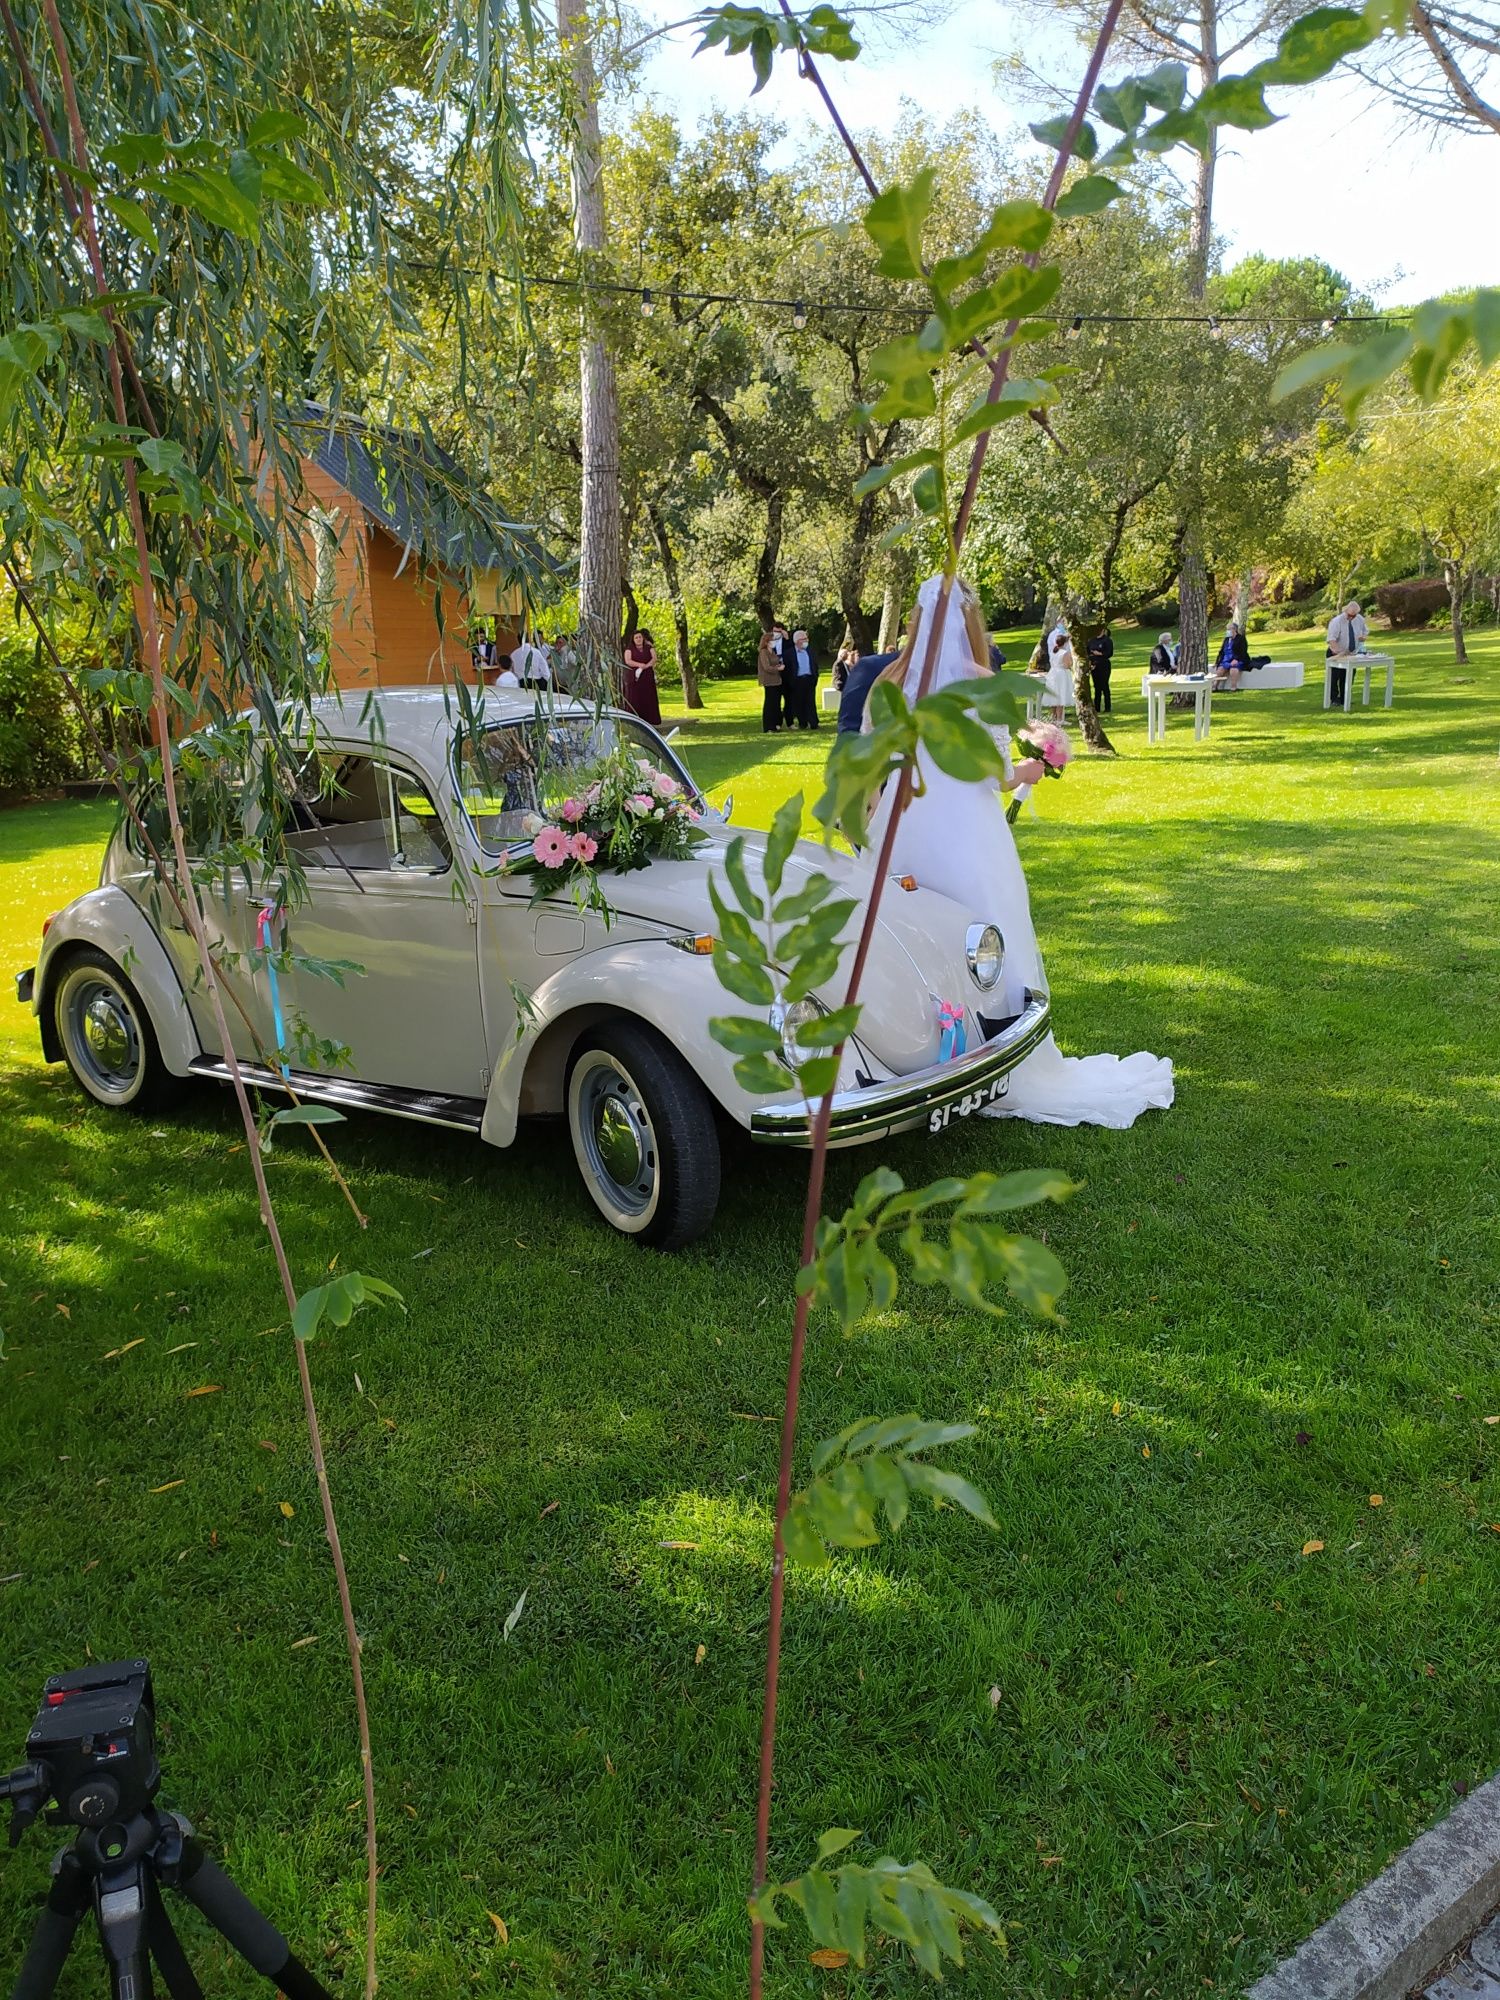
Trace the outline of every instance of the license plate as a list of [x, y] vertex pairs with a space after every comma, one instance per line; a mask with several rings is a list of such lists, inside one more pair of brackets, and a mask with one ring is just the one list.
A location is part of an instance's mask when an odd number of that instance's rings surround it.
[[1008, 1073], [946, 1105], [934, 1109], [929, 1116], [929, 1133], [936, 1134], [946, 1128], [952, 1119], [964, 1118], [982, 1110], [1005, 1095], [1008, 1091], [1010, 1079]]

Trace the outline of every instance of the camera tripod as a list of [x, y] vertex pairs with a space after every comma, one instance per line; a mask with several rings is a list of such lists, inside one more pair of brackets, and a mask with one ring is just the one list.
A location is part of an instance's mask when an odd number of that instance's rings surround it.
[[49, 2000], [84, 1915], [93, 1909], [109, 1975], [112, 2000], [153, 2000], [152, 1959], [171, 2000], [204, 2000], [204, 1994], [173, 1927], [161, 1892], [163, 1886], [175, 1888], [194, 1904], [240, 1956], [290, 2000], [331, 2000], [326, 1988], [294, 1957], [285, 1938], [202, 1849], [185, 1818], [149, 1806], [98, 1830], [86, 1827], [55, 1859], [52, 1886], [12, 1992], [12, 2000]]
[[332, 2000], [326, 1989], [293, 1955], [284, 1937], [202, 1849], [186, 1819], [154, 1806], [162, 1775], [155, 1747], [155, 1706], [149, 1662], [137, 1659], [95, 1665], [49, 1678], [27, 1742], [28, 1761], [0, 1778], [0, 1798], [11, 1802], [11, 1847], [54, 1799], [48, 1820], [81, 1829], [54, 1861], [52, 1886], [12, 1992], [12, 2000], [50, 2000], [83, 1917], [93, 1910], [110, 1982], [111, 2000], [154, 2000], [152, 1960], [171, 2000], [205, 2000], [168, 1915], [161, 1888], [172, 1887], [193, 1903], [239, 1955], [290, 2000]]

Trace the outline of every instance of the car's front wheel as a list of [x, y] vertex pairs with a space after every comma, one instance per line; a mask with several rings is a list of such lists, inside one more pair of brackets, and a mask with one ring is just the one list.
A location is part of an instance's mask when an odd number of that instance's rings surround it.
[[621, 1233], [663, 1249], [679, 1248], [705, 1232], [716, 1210], [720, 1184], [720, 1151], [710, 1099], [695, 1074], [660, 1034], [638, 1022], [620, 1022], [590, 1034], [574, 1052], [568, 1072], [567, 1115], [577, 1163], [591, 1197], [602, 1214]]
[[132, 983], [104, 953], [88, 947], [71, 954], [52, 984], [51, 1004], [58, 1040], [73, 1076], [88, 1096], [108, 1108], [150, 1114], [162, 1109], [182, 1092], [182, 1082], [167, 1070], [146, 1008]]

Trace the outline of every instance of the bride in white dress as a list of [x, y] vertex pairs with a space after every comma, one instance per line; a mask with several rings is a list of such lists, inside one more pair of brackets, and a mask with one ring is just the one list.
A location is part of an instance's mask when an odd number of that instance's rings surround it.
[[[994, 913], [1006, 946], [999, 992], [1006, 1016], [1021, 1012], [1027, 990], [1045, 992], [1047, 984], [1030, 912], [1025, 879], [1002, 792], [1027, 791], [1044, 773], [1036, 760], [1012, 763], [1008, 730], [996, 734], [1005, 758], [1006, 780], [959, 781], [940, 770], [923, 749], [918, 752], [919, 793], [911, 798], [896, 830], [890, 867], [976, 910]], [[1174, 1094], [1172, 1063], [1148, 1053], [1067, 1058], [1050, 1035], [1011, 1075], [1008, 1093], [984, 1114], [1062, 1125], [1095, 1124], [1123, 1130], [1147, 1109], [1170, 1107]], [[987, 638], [975, 596], [961, 580], [954, 580], [929, 693], [962, 678], [989, 673]], [[901, 686], [909, 702], [915, 698], [942, 583], [940, 574], [923, 584], [901, 653], [880, 676]], [[892, 782], [874, 808], [869, 827], [869, 852], [878, 852], [898, 787]]]

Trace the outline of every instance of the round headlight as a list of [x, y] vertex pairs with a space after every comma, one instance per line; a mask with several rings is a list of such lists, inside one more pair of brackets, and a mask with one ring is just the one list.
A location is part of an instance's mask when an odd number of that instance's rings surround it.
[[1000, 931], [992, 924], [969, 926], [966, 938], [966, 956], [971, 976], [981, 989], [988, 991], [996, 985], [1001, 975], [1004, 955], [1004, 946]]
[[805, 1024], [818, 1018], [824, 1011], [817, 1002], [808, 997], [791, 1003], [778, 1002], [772, 1007], [771, 1024], [781, 1035], [782, 1058], [789, 1069], [796, 1069], [815, 1051], [795, 1041], [796, 1031]]

